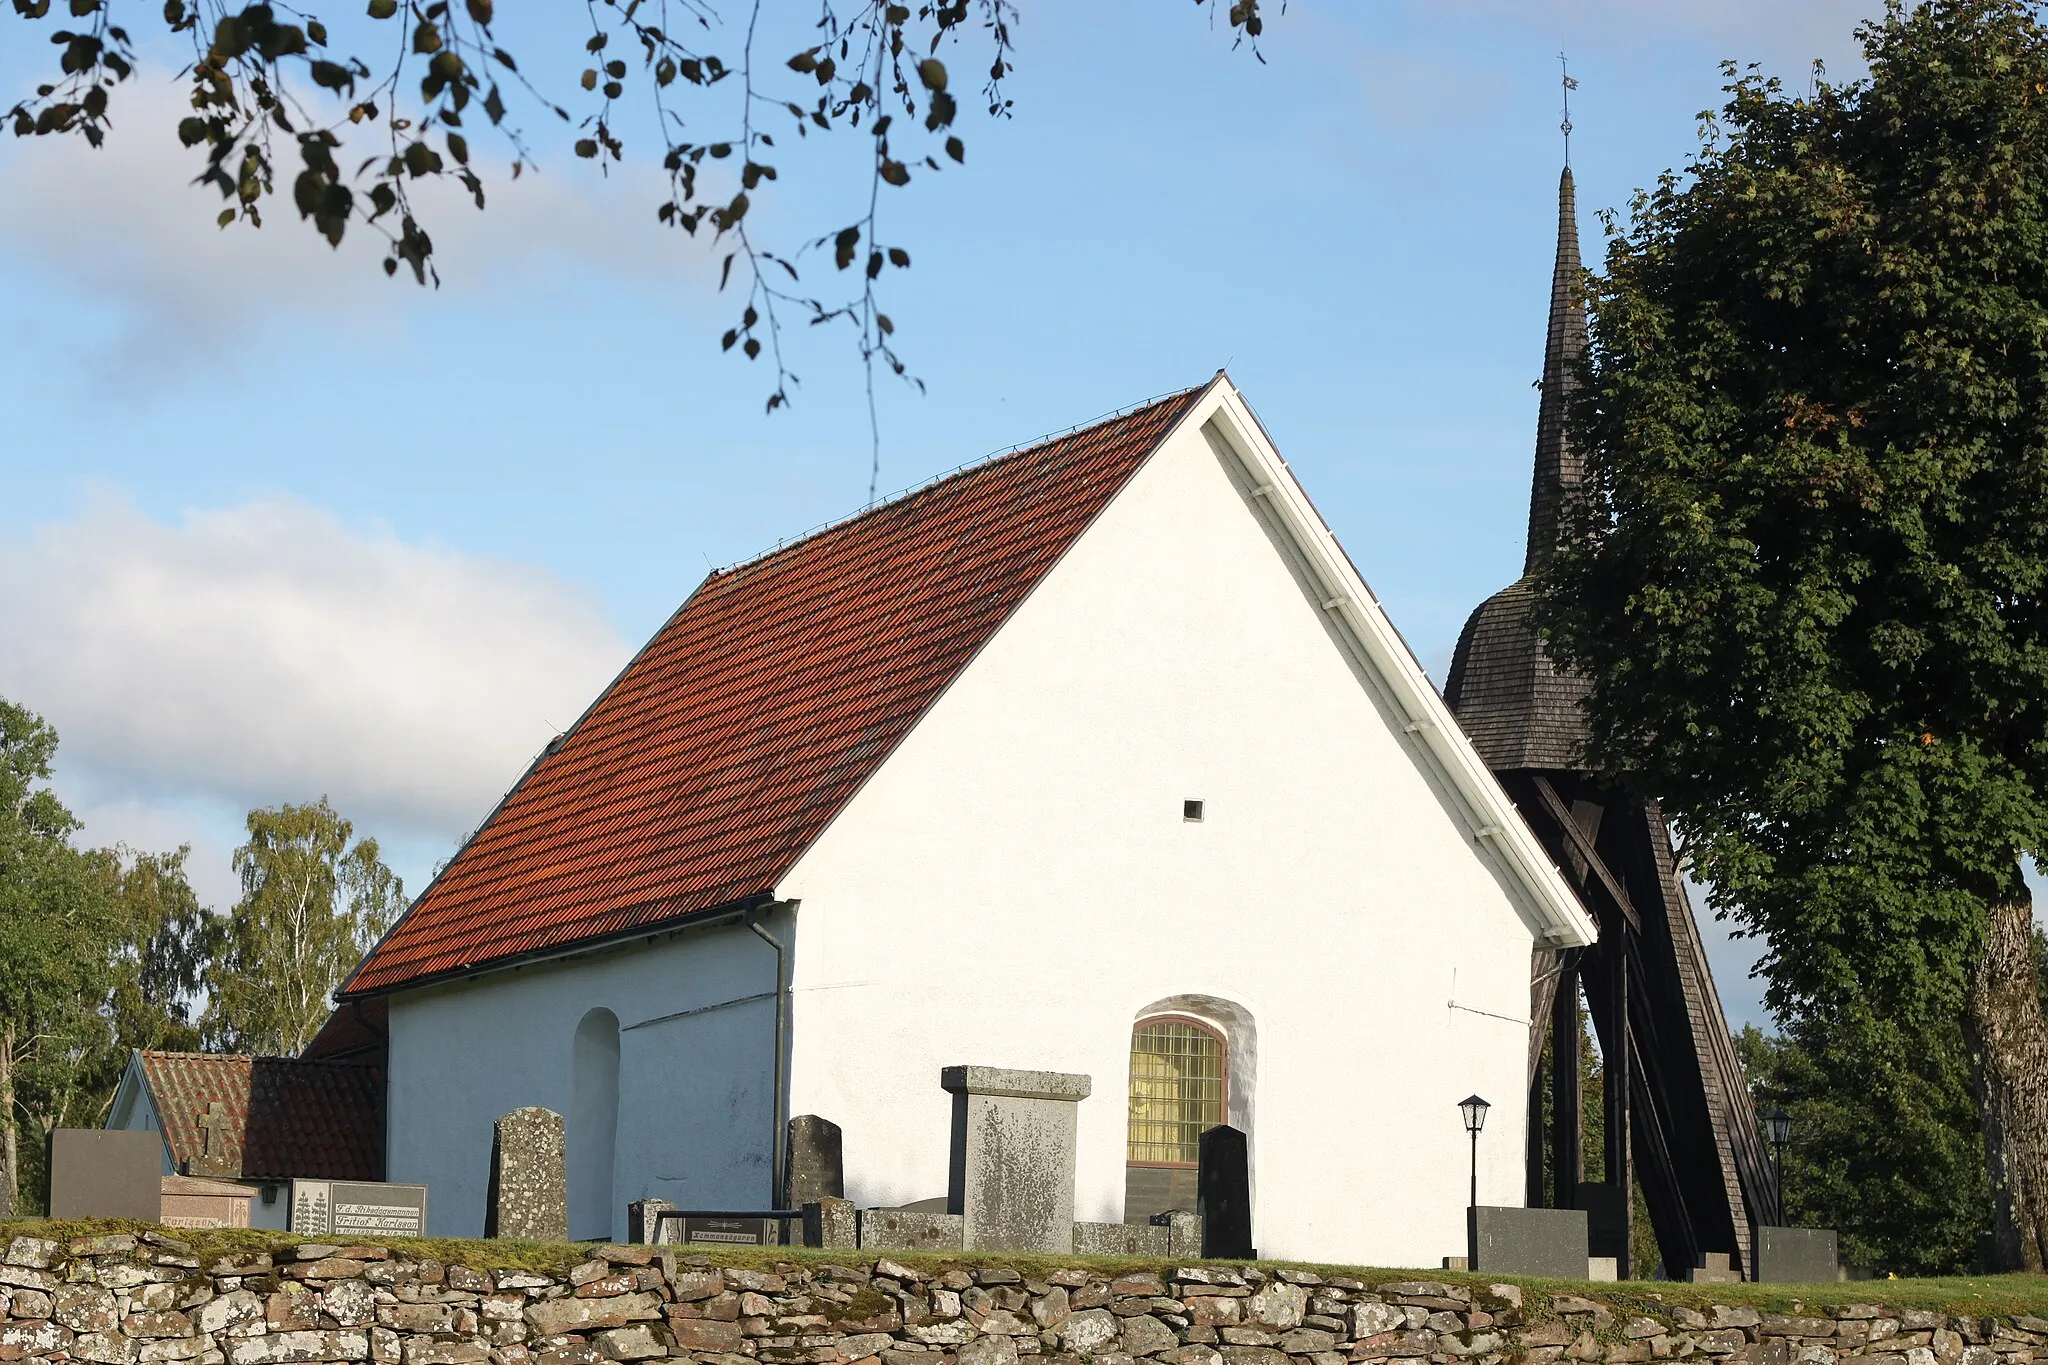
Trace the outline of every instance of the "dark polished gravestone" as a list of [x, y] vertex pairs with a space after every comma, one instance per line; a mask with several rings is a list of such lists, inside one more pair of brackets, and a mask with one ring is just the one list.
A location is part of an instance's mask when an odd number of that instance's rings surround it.
[[784, 1220], [779, 1218], [700, 1214], [689, 1215], [662, 1221], [680, 1223], [680, 1241], [685, 1244], [768, 1246], [779, 1245], [784, 1241]]
[[1248, 1143], [1243, 1131], [1222, 1124], [1204, 1131], [1199, 1137], [1198, 1210], [1203, 1219], [1202, 1256], [1206, 1258], [1257, 1259], [1253, 1242], [1249, 1188]]
[[124, 1218], [154, 1223], [161, 1220], [165, 1151], [161, 1134], [149, 1131], [55, 1129], [49, 1133], [47, 1144], [45, 1207], [52, 1219], [99, 1217]]
[[842, 1135], [839, 1125], [816, 1115], [799, 1115], [790, 1119], [787, 1126], [783, 1209], [797, 1210], [814, 1201], [844, 1198]]
[[1576, 1187], [1575, 1208], [1585, 1212], [1587, 1225], [1588, 1255], [1592, 1257], [1615, 1258], [1618, 1262], [1628, 1255], [1632, 1211], [1628, 1200], [1615, 1184], [1603, 1182], [1579, 1182]]
[[1842, 1279], [1836, 1231], [1827, 1229], [1764, 1226], [1757, 1229], [1757, 1280], [1761, 1282], [1807, 1284], [1833, 1283]]
[[554, 1242], [568, 1241], [564, 1121], [561, 1115], [540, 1107], [523, 1107], [501, 1117], [495, 1123], [484, 1232], [485, 1237]]
[[1588, 1220], [1585, 1210], [1489, 1206], [1468, 1207], [1468, 1241], [1467, 1268], [1476, 1273], [1510, 1274], [1583, 1280], [1588, 1274]]

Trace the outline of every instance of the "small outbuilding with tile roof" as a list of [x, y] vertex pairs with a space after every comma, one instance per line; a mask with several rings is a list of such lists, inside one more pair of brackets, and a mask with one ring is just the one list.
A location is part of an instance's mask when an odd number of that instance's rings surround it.
[[133, 1053], [110, 1106], [107, 1128], [159, 1132], [163, 1140], [164, 1174], [225, 1180], [258, 1188], [261, 1198], [252, 1199], [252, 1223], [259, 1227], [284, 1227], [287, 1201], [279, 1194], [292, 1178], [380, 1181], [383, 1177], [384, 1087], [381, 1067], [373, 1063], [141, 1050]]
[[1468, 1150], [1456, 1103], [1474, 1090], [1493, 1098], [1501, 1135], [1478, 1150], [1481, 1202], [1520, 1203], [1530, 950], [1592, 941], [1584, 911], [1468, 742], [1232, 383], [1215, 381], [973, 467], [706, 580], [569, 731], [553, 742], [343, 987], [345, 1008], [375, 1004], [388, 1065], [388, 1178], [431, 1186], [434, 1234], [481, 1231], [494, 1118], [528, 1104], [566, 1114], [572, 1237], [623, 1236], [627, 1202], [650, 1196], [701, 1209], [773, 1208], [784, 1118], [814, 1112], [844, 1129], [847, 1195], [863, 1205], [901, 1205], [946, 1196], [953, 1101], [940, 1068], [967, 1064], [1089, 1074], [1094, 1096], [1080, 1104], [1076, 1218], [1115, 1223], [1190, 1204], [1194, 1143], [1205, 1128], [1228, 1121], [1250, 1138], [1255, 1236], [1264, 1255], [1417, 1266], [1463, 1248]]

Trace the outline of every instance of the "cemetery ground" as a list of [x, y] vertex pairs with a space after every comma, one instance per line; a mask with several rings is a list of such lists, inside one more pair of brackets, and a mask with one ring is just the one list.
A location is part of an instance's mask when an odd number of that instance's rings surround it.
[[[1519, 1316], [1525, 1325], [1564, 1318], [1598, 1305], [1603, 1311], [1594, 1335], [1604, 1341], [1626, 1341], [1631, 1326], [1648, 1320], [1682, 1330], [1681, 1314], [1723, 1308], [1752, 1309], [1766, 1317], [1832, 1317], [1877, 1305], [1880, 1316], [1897, 1310], [1973, 1319], [2029, 1318], [2048, 1330], [2048, 1277], [2024, 1273], [1804, 1284], [1621, 1282], [1555, 1279], [1422, 1268], [1360, 1267], [1301, 1262], [976, 1252], [970, 1253], [780, 1247], [662, 1246], [630, 1246], [629, 1252], [655, 1254], [677, 1266], [762, 1272], [781, 1268], [874, 1267], [878, 1259], [935, 1279], [949, 1272], [1015, 1271], [1025, 1282], [1072, 1270], [1102, 1281], [1151, 1274], [1171, 1284], [1176, 1272], [1190, 1266], [1251, 1268], [1274, 1280], [1292, 1275], [1361, 1283], [1370, 1288], [1421, 1283], [1446, 1285], [1469, 1296], [1473, 1306], [1511, 1307], [1494, 1291], [1505, 1284], [1520, 1291]], [[306, 1239], [284, 1232], [248, 1229], [171, 1229], [122, 1219], [0, 1221], [0, 1261], [15, 1238], [45, 1239], [66, 1248], [87, 1238], [131, 1236], [176, 1248], [203, 1266], [269, 1255], [284, 1266]], [[597, 1254], [603, 1243], [539, 1242], [509, 1239], [397, 1238], [375, 1244], [393, 1258], [484, 1272], [519, 1271], [561, 1278]], [[859, 1316], [864, 1306], [858, 1301], [834, 1317]], [[2048, 1346], [2033, 1357], [2048, 1361]]]

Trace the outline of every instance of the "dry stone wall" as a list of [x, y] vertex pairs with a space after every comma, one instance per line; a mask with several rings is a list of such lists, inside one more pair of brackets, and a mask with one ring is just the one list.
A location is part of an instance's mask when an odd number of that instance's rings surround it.
[[584, 1365], [678, 1359], [709, 1365], [1011, 1365], [1029, 1356], [1053, 1365], [1331, 1365], [1390, 1361], [1466, 1365], [1679, 1361], [1716, 1365], [2030, 1365], [2048, 1349], [2048, 1321], [2030, 1317], [1978, 1318], [1855, 1304], [1805, 1316], [1771, 1316], [1745, 1306], [1675, 1307], [1651, 1317], [1585, 1297], [1524, 1304], [1523, 1289], [1202, 1265], [1113, 1275], [1080, 1267], [1040, 1273], [966, 1264], [924, 1270], [865, 1255], [739, 1270], [653, 1246], [599, 1246], [566, 1273], [474, 1269], [379, 1247], [310, 1245], [203, 1260], [179, 1240], [148, 1233], [58, 1240], [19, 1235], [0, 1256], [0, 1360], [101, 1365]]

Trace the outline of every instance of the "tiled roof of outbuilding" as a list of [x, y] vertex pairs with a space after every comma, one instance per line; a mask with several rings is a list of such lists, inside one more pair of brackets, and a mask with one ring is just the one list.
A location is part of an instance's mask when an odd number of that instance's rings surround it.
[[[380, 1068], [367, 1065], [233, 1054], [202, 1054], [144, 1050], [138, 1054], [152, 1104], [177, 1167], [196, 1175], [381, 1180], [383, 1165], [383, 1083]], [[215, 1103], [221, 1104], [220, 1151], [210, 1150], [203, 1120]]]
[[1207, 389], [1188, 390], [1095, 425], [974, 467], [740, 566], [710, 575], [569, 733], [546, 752], [345, 984], [344, 997], [386, 992], [534, 953], [645, 930], [770, 893], [821, 831]]

